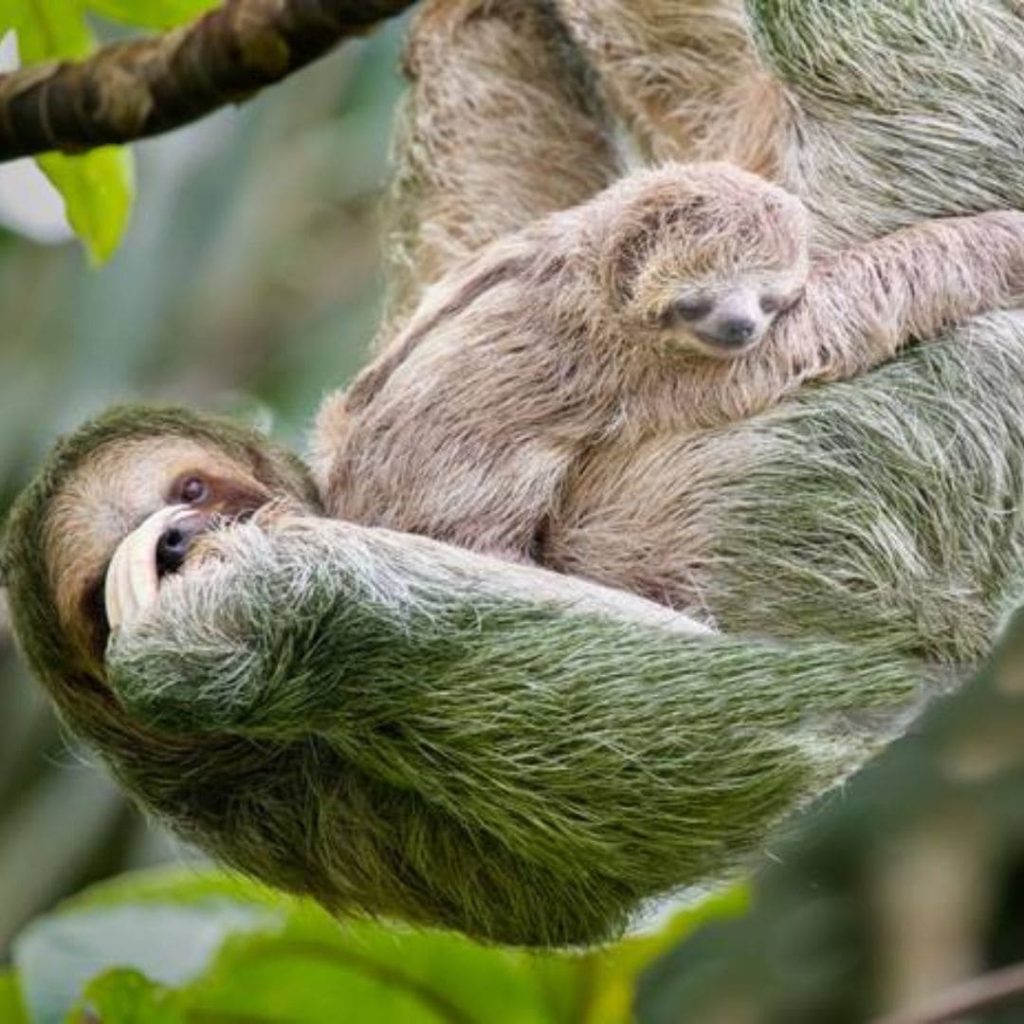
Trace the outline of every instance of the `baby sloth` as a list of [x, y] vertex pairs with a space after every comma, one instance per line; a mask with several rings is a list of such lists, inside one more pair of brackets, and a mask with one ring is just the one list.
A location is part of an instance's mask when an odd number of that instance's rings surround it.
[[463, 267], [431, 287], [403, 330], [345, 393], [327, 399], [318, 422], [313, 452], [320, 486], [331, 514], [543, 563], [545, 536], [574, 508], [573, 471], [585, 467], [601, 445], [702, 430], [755, 414], [813, 381], [847, 378], [880, 364], [914, 339], [922, 341], [975, 314], [1016, 305], [1024, 279], [1024, 214], [1010, 210], [924, 223], [813, 263], [808, 256], [809, 217], [799, 199], [765, 180], [727, 164], [671, 164], [629, 176], [585, 204], [550, 216], [485, 248]]
[[[763, 180], [722, 166], [697, 164], [687, 170], [685, 199], [678, 180], [669, 179], [651, 190], [633, 210], [637, 222], [617, 224], [610, 255], [615, 302], [625, 317], [657, 332], [656, 342], [680, 351], [721, 359], [732, 359], [759, 344], [780, 314], [794, 305], [803, 292], [809, 270], [807, 213], [800, 200]], [[632, 331], [635, 327], [627, 322], [623, 328]], [[659, 195], [663, 188], [672, 194]]]

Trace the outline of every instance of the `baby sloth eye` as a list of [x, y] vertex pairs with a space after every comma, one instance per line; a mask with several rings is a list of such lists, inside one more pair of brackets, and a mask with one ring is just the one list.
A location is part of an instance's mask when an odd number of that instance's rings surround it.
[[767, 315], [788, 311], [799, 302], [803, 294], [803, 288], [783, 294], [777, 293], [769, 293], [760, 297], [759, 304], [762, 312]]
[[183, 481], [180, 488], [179, 495], [181, 501], [187, 504], [195, 504], [203, 501], [208, 496], [208, 489], [207, 485], [203, 479], [197, 476], [192, 476]]
[[676, 299], [671, 308], [672, 314], [685, 321], [693, 322], [702, 319], [710, 313], [713, 307], [713, 302], [709, 298]]

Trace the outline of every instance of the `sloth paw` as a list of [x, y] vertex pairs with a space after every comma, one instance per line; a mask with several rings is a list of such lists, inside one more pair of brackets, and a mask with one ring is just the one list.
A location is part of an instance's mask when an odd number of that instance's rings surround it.
[[178, 524], [193, 515], [189, 507], [178, 505], [162, 509], [150, 516], [134, 531], [125, 537], [115, 551], [107, 571], [104, 594], [107, 619], [112, 630], [129, 625], [140, 617], [157, 599], [161, 574], [159, 564], [160, 552], [167, 556], [169, 536], [173, 547], [173, 538]]

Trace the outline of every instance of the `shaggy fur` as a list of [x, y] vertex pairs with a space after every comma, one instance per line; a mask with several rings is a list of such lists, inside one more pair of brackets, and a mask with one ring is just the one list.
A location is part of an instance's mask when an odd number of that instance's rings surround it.
[[[811, 381], [849, 378], [891, 357], [913, 338], [925, 339], [972, 315], [1016, 304], [1024, 287], [1024, 214], [1010, 211], [922, 224], [807, 266], [807, 221], [802, 205], [788, 193], [728, 164], [673, 165], [632, 175], [585, 204], [548, 217], [492, 245], [430, 290], [409, 324], [345, 394], [329, 401], [315, 449], [328, 455], [319, 473], [327, 507], [338, 518], [413, 532], [514, 558], [542, 560], [552, 524], [578, 516], [572, 477], [600, 445], [670, 442], [704, 428], [758, 413]], [[622, 579], [605, 573], [605, 580], [682, 605], [692, 572], [679, 539], [661, 530], [666, 545], [655, 583], [629, 564]], [[588, 555], [608, 567], [622, 543], [612, 534], [592, 534]], [[661, 494], [675, 499], [692, 486], [687, 474], [661, 481]], [[750, 331], [738, 346], [723, 332], [737, 324]], [[567, 551], [580, 574], [589, 575], [588, 559]], [[594, 551], [597, 535], [606, 538], [609, 551]]]
[[505, 0], [491, 4], [450, 0], [425, 4], [417, 14], [406, 51], [404, 69], [413, 86], [399, 107], [387, 246], [388, 307], [381, 336], [390, 339], [398, 323], [416, 306], [423, 284], [438, 280], [448, 269], [484, 245], [519, 228], [537, 216], [563, 209], [589, 198], [618, 175], [618, 159], [587, 72], [547, 3], [532, 0]]
[[550, 567], [627, 587], [656, 600], [670, 599], [689, 613], [726, 631], [788, 637], [833, 637], [855, 642], [885, 642], [903, 654], [964, 668], [984, 657], [1000, 624], [1024, 594], [1024, 314], [989, 316], [958, 332], [955, 343], [928, 346], [857, 381], [802, 392], [796, 400], [746, 423], [692, 437], [652, 438], [640, 445], [613, 442], [593, 452], [569, 482], [574, 506], [550, 522], [543, 559]]
[[[15, 627], [30, 661], [73, 729], [95, 745], [147, 808], [227, 862], [341, 911], [358, 907], [526, 944], [601, 940], [620, 928], [639, 899], [728, 872], [786, 810], [835, 783], [904, 725], [924, 695], [922, 659], [949, 662], [958, 673], [982, 655], [1004, 609], [1019, 598], [1024, 550], [1024, 325], [1015, 314], [991, 317], [855, 381], [802, 391], [794, 401], [737, 425], [595, 446], [571, 473], [576, 506], [540, 536], [544, 560], [578, 571], [621, 576], [628, 561], [649, 579], [684, 552], [694, 584], [686, 600], [729, 629], [784, 639], [695, 635], [692, 622], [628, 597], [410, 536], [302, 517], [270, 516], [211, 535], [202, 561], [168, 583], [152, 615], [117, 636], [98, 675], [59, 615], [51, 555], [63, 547], [47, 526], [70, 480], [108, 446], [157, 437], [189, 441], [312, 511], [317, 502], [298, 464], [242, 430], [182, 413], [120, 413], [66, 441], [17, 505], [8, 533], [8, 570]], [[898, 7], [885, 1], [790, 3], [750, 3], [766, 64], [783, 72], [787, 103], [799, 96], [809, 187], [796, 189], [815, 214], [817, 229], [863, 242], [930, 214], [1024, 205], [1024, 123], [1017, 104], [1024, 35], [1003, 3], [944, 0]], [[471, 250], [597, 190], [612, 161], [592, 104], [578, 101], [579, 68], [562, 72], [563, 43], [526, 1], [439, 0], [426, 6], [413, 41], [419, 69], [399, 140], [399, 216], [436, 238], [458, 242], [405, 250], [428, 269], [405, 268], [398, 288], [406, 304]], [[514, 109], [522, 158], [482, 162], [457, 175], [463, 127], [480, 153], [497, 153], [505, 122], [474, 113]], [[537, 169], [545, 150], [580, 153], [570, 189]], [[621, 545], [611, 568], [586, 553], [590, 541], [608, 557], [610, 533]], [[438, 174], [416, 156], [438, 132]], [[457, 99], [470, 78], [480, 90], [468, 110]], [[583, 552], [586, 566], [568, 565], [568, 552]], [[473, 206], [457, 191], [474, 181]]]
[[920, 0], [907, 4], [878, 0], [843, 3], [818, 0], [554, 0], [569, 30], [597, 71], [612, 108], [641, 136], [656, 159], [728, 159], [773, 178], [800, 195], [814, 214], [817, 245], [831, 250], [891, 232], [920, 220], [1022, 205], [1020, 163], [1024, 100], [1024, 54], [1021, 6], [1009, 0]]
[[780, 178], [794, 137], [791, 111], [783, 85], [763, 64], [753, 42], [752, 27], [742, 0], [555, 0], [559, 12], [572, 35], [597, 70], [610, 108], [623, 120], [648, 159], [657, 162], [667, 159], [692, 161], [725, 160], [770, 178]]
[[[939, 681], [886, 649], [813, 642], [785, 645], [721, 638], [659, 605], [541, 570], [509, 565], [430, 541], [322, 519], [297, 464], [245, 431], [187, 413], [141, 409], [110, 414], [65, 442], [14, 510], [7, 549], [11, 606], [25, 653], [71, 727], [101, 750], [122, 783], [169, 826], [236, 868], [321, 901], [338, 913], [364, 911], [454, 927], [485, 938], [525, 944], [584, 943], [616, 933], [641, 901], [676, 886], [731, 872], [783, 814], [849, 773], [900, 728]], [[129, 526], [175, 495], [153, 485], [152, 464], [138, 461], [158, 440], [175, 472], [192, 475], [231, 464], [241, 481], [254, 477], [275, 501], [252, 520], [207, 535], [184, 574], [167, 578], [152, 613], [114, 636], [98, 671], [78, 642], [96, 609], [62, 593], [81, 598], [81, 561], [66, 557], [76, 538], [100, 545], [92, 507], [70, 520], [69, 502], [101, 486], [115, 498], [116, 518]], [[74, 608], [78, 624], [61, 619], [60, 607]], [[280, 512], [281, 498], [308, 513]]]
[[218, 761], [202, 767], [181, 807], [182, 782], [162, 765], [136, 761], [132, 784], [185, 829], [240, 867], [287, 885], [303, 867], [303, 887], [338, 912], [361, 909], [446, 925], [506, 943], [556, 944], [592, 941], [622, 926], [641, 900], [680, 884], [723, 877], [787, 810], [806, 799], [823, 778], [839, 779], [899, 727], [894, 708], [913, 709], [920, 697], [919, 670], [882, 648], [814, 642], [788, 645], [674, 633], [622, 620], [614, 603], [602, 610], [602, 592], [558, 579], [415, 538], [320, 520], [293, 519], [268, 533], [242, 526], [212, 538], [211, 564], [169, 582], [154, 615], [115, 637], [108, 656], [110, 678], [133, 720], [172, 736], [193, 736], [197, 748], [232, 737], [261, 751], [265, 766], [250, 779]]

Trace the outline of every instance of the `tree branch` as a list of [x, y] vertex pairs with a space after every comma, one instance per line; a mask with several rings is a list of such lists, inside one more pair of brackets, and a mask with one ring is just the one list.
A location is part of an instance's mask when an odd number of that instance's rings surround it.
[[932, 1005], [916, 1011], [879, 1019], [875, 1024], [953, 1024], [983, 1011], [1018, 1003], [1024, 1003], [1024, 964], [1018, 964], [980, 977], [964, 984], [938, 997]]
[[51, 150], [78, 152], [105, 144], [125, 142], [157, 134], [198, 119], [229, 103], [237, 102], [311, 62], [348, 37], [362, 33], [411, 6], [414, 0], [229, 0], [194, 23], [151, 38], [111, 44], [84, 61], [35, 65], [0, 76], [0, 161]]

